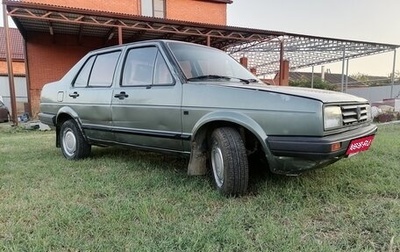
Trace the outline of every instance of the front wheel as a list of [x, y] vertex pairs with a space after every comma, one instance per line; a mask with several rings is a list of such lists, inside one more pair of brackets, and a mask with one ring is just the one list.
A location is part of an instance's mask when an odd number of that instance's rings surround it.
[[216, 188], [224, 195], [229, 196], [231, 195], [236, 196], [245, 194], [248, 186], [249, 174], [249, 169], [245, 146], [239, 132], [233, 128], [229, 127], [222, 127], [214, 130], [211, 136], [210, 157], [212, 172]]
[[63, 154], [65, 158], [72, 160], [82, 159], [88, 157], [91, 151], [91, 145], [87, 143], [76, 123], [74, 120], [71, 119], [64, 122], [61, 127], [60, 133], [60, 137], [61, 149]]

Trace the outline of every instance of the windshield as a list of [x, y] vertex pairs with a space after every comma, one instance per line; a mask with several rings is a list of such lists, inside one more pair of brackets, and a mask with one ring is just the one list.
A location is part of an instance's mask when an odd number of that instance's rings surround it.
[[226, 81], [226, 80], [242, 82], [247, 84], [251, 82], [258, 82], [256, 77], [225, 52], [213, 48], [189, 44], [170, 42], [168, 44], [180, 67], [188, 81], [196, 81], [208, 79]]

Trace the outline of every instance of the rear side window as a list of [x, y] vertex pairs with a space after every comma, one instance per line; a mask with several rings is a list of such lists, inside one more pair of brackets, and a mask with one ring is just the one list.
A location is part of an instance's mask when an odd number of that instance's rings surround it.
[[103, 54], [97, 56], [92, 69], [89, 80], [89, 86], [94, 86], [107, 87], [112, 85], [112, 81], [114, 76], [116, 65], [121, 52], [119, 51], [115, 51], [117, 52], [114, 52]]
[[169, 85], [173, 84], [173, 78], [170, 72], [164, 59], [161, 54], [156, 47], [144, 47], [140, 48], [134, 48], [129, 51], [125, 61], [122, 78], [121, 85], [124, 86], [138, 86], [161, 85]]
[[89, 78], [95, 58], [95, 56], [92, 56], [85, 64], [80, 71], [76, 79], [75, 80], [74, 87], [86, 87], [88, 83]]
[[106, 53], [93, 56], [87, 60], [85, 64], [81, 69], [79, 73], [74, 82], [74, 87], [85, 87], [89, 86], [94, 87], [107, 87], [112, 85], [112, 83], [118, 59], [121, 53], [119, 50], [114, 52]]

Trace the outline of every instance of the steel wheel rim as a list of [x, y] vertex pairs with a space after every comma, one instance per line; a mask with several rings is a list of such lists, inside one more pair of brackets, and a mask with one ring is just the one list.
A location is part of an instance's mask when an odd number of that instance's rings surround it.
[[213, 173], [215, 181], [218, 187], [220, 187], [223, 185], [224, 179], [224, 164], [222, 152], [218, 145], [214, 145], [211, 152], [211, 158]]
[[76, 139], [75, 135], [72, 131], [72, 130], [69, 129], [64, 132], [63, 141], [63, 146], [65, 151], [68, 156], [73, 156], [76, 150]]

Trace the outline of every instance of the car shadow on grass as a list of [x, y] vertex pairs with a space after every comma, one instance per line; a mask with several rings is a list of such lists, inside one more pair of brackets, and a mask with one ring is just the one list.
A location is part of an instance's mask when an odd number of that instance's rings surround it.
[[[270, 171], [268, 164], [266, 160], [261, 158], [249, 158], [249, 183], [248, 190], [249, 194], [255, 196], [269, 190], [271, 187], [274, 190], [284, 189], [290, 187], [294, 185], [298, 185], [305, 181], [309, 180], [313, 180], [316, 175], [317, 170], [313, 170], [298, 174], [288, 175], [277, 174]], [[318, 170], [319, 175], [323, 176], [321, 170]]]
[[91, 158], [95, 159], [100, 158], [108, 158], [117, 160], [119, 162], [124, 162], [128, 163], [135, 162], [142, 162], [146, 163], [151, 166], [155, 169], [165, 170], [172, 169], [181, 171], [182, 173], [186, 172], [187, 163], [185, 165], [186, 159], [188, 163], [189, 158], [181, 155], [168, 154], [164, 154], [155, 152], [147, 151], [134, 150], [125, 148], [117, 147], [94, 147], [91, 154]]
[[[205, 182], [209, 184], [210, 189], [214, 188], [211, 171], [207, 171], [207, 175], [198, 177], [196, 176], [191, 177], [187, 175], [187, 166], [189, 162], [189, 157], [180, 155], [157, 153], [159, 152], [142, 151], [129, 149], [118, 147], [94, 147], [90, 159], [106, 159], [110, 161], [115, 161], [116, 164], [129, 164], [127, 169], [132, 170], [132, 169], [146, 171], [158, 172], [171, 177], [178, 176], [179, 180], [169, 179], [170, 183], [179, 183], [180, 185], [176, 185], [178, 188], [184, 180], [187, 181], [187, 186], [197, 180], [201, 183]], [[249, 176], [248, 195], [255, 196], [267, 190], [269, 186], [276, 187], [284, 187], [297, 178], [271, 173], [265, 160], [255, 159], [249, 159]]]

